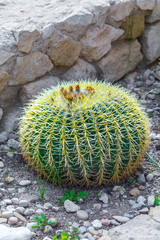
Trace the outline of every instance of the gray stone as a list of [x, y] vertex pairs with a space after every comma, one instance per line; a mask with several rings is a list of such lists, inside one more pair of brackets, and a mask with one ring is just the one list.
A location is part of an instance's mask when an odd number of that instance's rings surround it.
[[81, 227], [80, 226], [78, 230], [80, 231], [81, 235], [82, 234], [86, 233], [87, 230], [86, 227], [82, 226]]
[[101, 198], [100, 196], [99, 200], [106, 204], [108, 204], [108, 199], [109, 201], [108, 194], [106, 193], [102, 193]]
[[0, 225], [0, 234], [1, 232], [0, 238], [4, 240], [30, 240], [32, 236], [32, 234], [30, 230], [25, 227], [21, 227], [13, 228], [2, 225]]
[[144, 205], [146, 201], [146, 200], [143, 196], [139, 196], [137, 200], [138, 203], [142, 205]]
[[155, 197], [151, 195], [149, 197], [148, 195], [147, 201], [147, 205], [150, 207], [154, 205]]
[[27, 186], [31, 184], [31, 181], [29, 180], [21, 180], [19, 183], [20, 186]]
[[27, 200], [20, 200], [19, 202], [19, 206], [22, 207], [28, 207], [29, 205], [29, 201]]
[[146, 17], [146, 22], [149, 23], [153, 23], [159, 20], [160, 20], [160, 1], [158, 0], [157, 1], [156, 6], [155, 7], [151, 13]]
[[132, 205], [131, 209], [133, 210], [137, 210], [141, 209], [142, 205], [138, 203], [137, 203], [133, 205]]
[[4, 164], [1, 160], [0, 163], [0, 168], [4, 168]]
[[13, 212], [11, 211], [4, 211], [3, 213], [2, 211], [2, 215], [1, 213], [2, 217], [7, 218], [9, 218], [13, 216]]
[[7, 136], [1, 133], [0, 136], [0, 144], [5, 143], [7, 140], [8, 139]]
[[138, 211], [143, 214], [147, 214], [149, 211], [149, 210], [146, 206], [145, 208], [143, 208], [140, 210]]
[[110, 224], [116, 226], [120, 225], [121, 224], [116, 221], [117, 220], [112, 219], [110, 222]]
[[147, 182], [146, 181], [144, 174], [141, 174], [137, 179], [138, 183], [142, 185], [143, 185]]
[[149, 183], [150, 182], [153, 180], [154, 175], [152, 173], [148, 173], [150, 174], [147, 174], [146, 179]]
[[10, 217], [8, 220], [8, 224], [10, 225], [14, 225], [18, 223], [18, 218], [16, 217]]
[[97, 219], [95, 219], [95, 220], [91, 222], [92, 226], [96, 229], [98, 229], [102, 228], [102, 223]]
[[52, 204], [48, 202], [43, 205], [43, 209], [47, 210], [52, 208]]
[[156, 4], [156, 0], [152, 0], [148, 1], [144, 0], [136, 0], [136, 3], [139, 8], [143, 10], [153, 10]]
[[102, 205], [100, 203], [97, 203], [93, 204], [93, 206], [94, 210], [99, 211], [101, 209]]
[[83, 210], [78, 210], [77, 213], [77, 217], [82, 220], [87, 220], [89, 217], [87, 212]]
[[108, 235], [111, 239], [115, 239], [115, 235], [116, 236], [116, 240], [132, 239], [137, 240], [158, 240], [160, 235], [159, 236], [160, 223], [158, 223], [151, 219], [151, 217], [143, 214], [138, 216], [126, 223], [120, 226], [113, 228], [109, 230]]
[[17, 149], [19, 146], [19, 142], [13, 139], [9, 139], [7, 143], [8, 147], [15, 149]]
[[113, 220], [114, 218], [117, 222], [121, 223], [125, 223], [129, 221], [130, 219], [130, 218], [122, 216], [113, 216]]
[[78, 212], [76, 211], [80, 210], [80, 207], [72, 202], [73, 201], [67, 200], [64, 202], [64, 207], [66, 211], [66, 212], [71, 213]]

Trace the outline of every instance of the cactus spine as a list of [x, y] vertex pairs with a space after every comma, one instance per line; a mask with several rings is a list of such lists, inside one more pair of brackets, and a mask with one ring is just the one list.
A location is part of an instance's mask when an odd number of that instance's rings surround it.
[[54, 87], [42, 93], [34, 100], [32, 100], [25, 110], [20, 122], [20, 145], [23, 152], [29, 152], [38, 157], [38, 152], [42, 157], [38, 162], [36, 157], [29, 155], [23, 155], [29, 165], [39, 169], [45, 176], [52, 171], [51, 177], [55, 182], [58, 178], [61, 183], [65, 183], [79, 185], [87, 185], [85, 186], [106, 184], [110, 182], [114, 183], [125, 177], [130, 175], [140, 164], [150, 141], [149, 136], [149, 123], [145, 113], [137, 100], [133, 97], [125, 90], [109, 84], [95, 81], [80, 81], [78, 85], [76, 82], [69, 83], [65, 83], [61, 86]]

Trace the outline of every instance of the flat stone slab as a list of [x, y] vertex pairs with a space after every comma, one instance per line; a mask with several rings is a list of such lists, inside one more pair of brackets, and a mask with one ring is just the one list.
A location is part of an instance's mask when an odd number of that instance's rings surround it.
[[[106, 240], [107, 240], [109, 236], [111, 239], [118, 240], [125, 240], [123, 239], [130, 240], [160, 240], [160, 223], [155, 221], [148, 215], [139, 215], [125, 224], [118, 226], [110, 230], [109, 231], [107, 236], [106, 236]], [[103, 239], [104, 240], [105, 240], [105, 238]]]

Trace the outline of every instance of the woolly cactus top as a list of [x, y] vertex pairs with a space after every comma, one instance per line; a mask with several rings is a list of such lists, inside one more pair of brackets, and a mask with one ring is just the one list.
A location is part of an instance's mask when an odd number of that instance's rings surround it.
[[[116, 182], [132, 173], [137, 168], [143, 157], [148, 146], [149, 140], [149, 122], [142, 108], [136, 99], [130, 95], [127, 91], [116, 86], [95, 81], [81, 81], [79, 82], [65, 83], [42, 93], [28, 105], [22, 118], [20, 124], [20, 143], [22, 151], [31, 153], [32, 155], [24, 155], [29, 164], [36, 168], [38, 167], [43, 174], [48, 174], [52, 171], [52, 177], [55, 182], [55, 176], [62, 183], [73, 183], [77, 185], [97, 185], [106, 184], [109, 182]], [[41, 157], [39, 163], [33, 154], [39, 158], [38, 152]]]

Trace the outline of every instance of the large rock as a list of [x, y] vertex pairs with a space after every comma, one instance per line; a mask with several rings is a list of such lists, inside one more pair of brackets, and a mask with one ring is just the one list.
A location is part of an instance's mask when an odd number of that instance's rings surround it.
[[37, 30], [29, 31], [23, 31], [22, 29], [22, 31], [14, 33], [15, 36], [17, 40], [18, 44], [18, 51], [26, 53], [29, 53], [32, 47], [32, 45], [36, 39], [37, 39], [40, 34]]
[[6, 51], [2, 49], [0, 49], [0, 65], [1, 65], [8, 61], [11, 57], [15, 55], [14, 53]]
[[18, 94], [19, 89], [20, 91], [20, 86], [8, 86], [4, 87], [3, 91], [0, 92], [0, 107], [4, 109], [8, 107], [13, 103], [14, 103], [16, 98]]
[[94, 18], [92, 13], [83, 7], [78, 5], [80, 4], [78, 3], [77, 7], [73, 10], [75, 11], [70, 11], [70, 14], [66, 15], [66, 14], [63, 15], [62, 20], [57, 23], [56, 24], [56, 28], [62, 31], [64, 31], [68, 33], [70, 33], [71, 36], [74, 36], [74, 39], [78, 39], [83, 36], [88, 26], [92, 24]]
[[111, 48], [111, 43], [116, 40], [120, 38], [123, 35], [124, 31], [120, 29], [117, 29], [109, 25], [105, 24], [102, 28], [99, 28], [94, 26], [88, 29], [88, 30], [85, 34], [80, 40], [81, 42], [83, 47], [82, 48], [81, 56], [85, 59], [89, 61], [96, 61], [102, 58]]
[[143, 57], [140, 51], [141, 46], [137, 40], [134, 40], [129, 42], [127, 41], [122, 41], [113, 46], [107, 55], [99, 61], [97, 63], [98, 66], [102, 71], [105, 79], [110, 82], [113, 82], [120, 79], [122, 77], [127, 73], [134, 70], [137, 65], [142, 59]]
[[0, 240], [30, 240], [32, 236], [32, 235], [31, 231], [27, 228], [25, 227], [19, 227], [15, 228], [9, 227], [2, 225], [0, 225]]
[[160, 1], [158, 0], [157, 1], [156, 6], [155, 7], [149, 16], [147, 16], [146, 21], [148, 23], [153, 23], [159, 20], [160, 20]]
[[6, 72], [0, 70], [0, 93], [2, 91], [7, 84], [11, 78], [11, 76]]
[[54, 34], [51, 40], [51, 47], [49, 56], [55, 66], [65, 67], [69, 67], [71, 66], [78, 60], [82, 46], [80, 42], [72, 40], [70, 37], [64, 35], [58, 34]]
[[14, 79], [13, 79], [9, 81], [9, 85], [18, 85], [27, 83], [32, 81], [41, 76], [45, 75], [45, 73], [53, 68], [53, 65], [48, 56], [37, 51], [32, 53], [31, 53], [23, 57], [18, 57], [14, 71]]
[[[17, 50], [16, 45], [16, 41], [13, 35], [12, 31], [8, 30], [3, 27], [0, 26], [0, 49], [4, 49], [2, 50], [5, 51], [9, 53], [13, 53]], [[9, 54], [10, 56], [10, 54], [4, 53], [9, 56], [6, 57], [8, 58], [8, 57], [10, 58]], [[0, 57], [2, 59], [4, 59], [1, 56]], [[1, 10], [2, 12], [2, 7]], [[2, 21], [2, 16], [1, 19]], [[0, 60], [2, 61], [4, 60]]]
[[132, 239], [137, 240], [156, 240], [160, 239], [160, 223], [157, 222], [152, 219], [151, 218], [150, 216], [146, 215], [140, 215], [136, 217], [128, 222], [124, 224], [113, 228], [109, 230], [108, 235], [107, 233], [106, 239], [104, 236], [103, 240], [108, 240], [108, 237], [115, 240], [125, 240], [123, 239], [130, 240]]
[[126, 18], [125, 22], [122, 23], [121, 28], [124, 29], [125, 33], [125, 38], [128, 39], [136, 39], [138, 37], [144, 32], [145, 28], [145, 20], [146, 12], [138, 11], [137, 12], [133, 14]]
[[151, 207], [149, 212], [149, 216], [155, 221], [160, 223], [160, 206], [155, 206], [157, 207]]
[[157, 0], [136, 0], [136, 3], [139, 8], [143, 10], [153, 10], [156, 4]]
[[36, 81], [23, 85], [20, 92], [20, 98], [23, 103], [27, 102], [34, 97], [40, 92], [41, 92], [45, 89], [50, 88], [52, 86], [56, 86], [60, 81], [60, 79], [56, 77], [52, 78], [54, 77], [49, 76], [45, 76]]
[[68, 71], [61, 76], [62, 79], [68, 81], [72, 80], [87, 79], [95, 79], [96, 77], [96, 71], [94, 67], [89, 63], [81, 59], [78, 59], [77, 63], [71, 67]]
[[141, 44], [144, 57], [147, 63], [149, 64], [153, 62], [158, 58], [160, 57], [160, 22], [158, 22], [151, 25], [146, 26], [145, 32], [142, 35], [140, 39]]
[[[116, 0], [115, 4], [113, 4], [110, 8], [108, 15], [110, 16], [110, 21], [114, 21], [113, 20], [118, 22], [123, 20], [131, 14], [131, 13], [134, 9], [134, 1], [132, 0]], [[109, 20], [108, 17], [107, 19]], [[108, 24], [108, 21], [107, 22]]]

